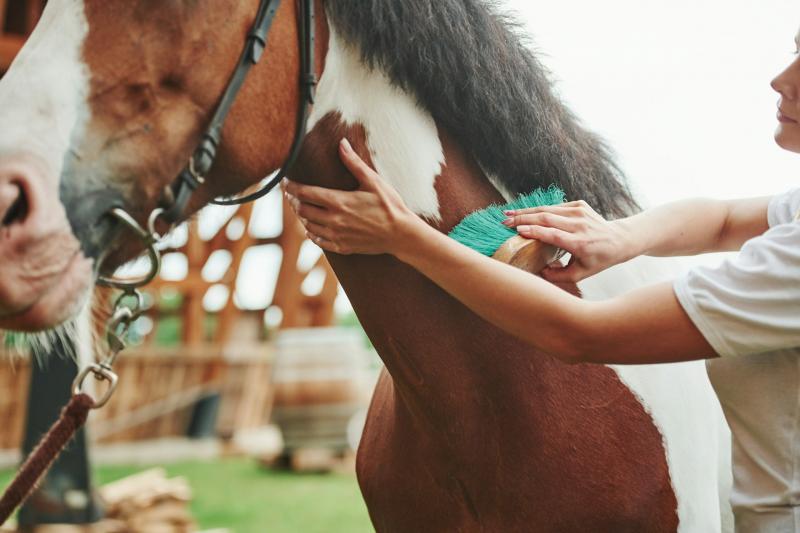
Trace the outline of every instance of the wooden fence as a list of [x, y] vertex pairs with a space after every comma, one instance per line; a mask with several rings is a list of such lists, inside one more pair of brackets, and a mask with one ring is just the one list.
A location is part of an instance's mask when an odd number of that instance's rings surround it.
[[[262, 343], [222, 351], [218, 348], [194, 348], [190, 354], [180, 350], [161, 350], [148, 348], [146, 352], [128, 351], [119, 359], [115, 369], [121, 377], [118, 388], [108, 405], [92, 414], [89, 424], [89, 436], [98, 443], [127, 442], [185, 435], [194, 409], [198, 401], [213, 395], [220, 395], [216, 431], [219, 435], [230, 436], [239, 430], [264, 426], [269, 421], [273, 396], [271, 383], [272, 361], [272, 348]], [[0, 416], [4, 422], [0, 433], [0, 449], [16, 449], [21, 443], [25, 416], [30, 369], [27, 359], [0, 354]]]

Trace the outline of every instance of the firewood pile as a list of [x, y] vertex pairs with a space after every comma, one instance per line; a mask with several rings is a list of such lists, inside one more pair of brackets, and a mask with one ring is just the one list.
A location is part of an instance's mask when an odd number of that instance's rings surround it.
[[[99, 488], [97, 492], [105, 511], [105, 519], [98, 523], [87, 525], [44, 525], [24, 530], [31, 533], [193, 533], [199, 530], [190, 512], [189, 505], [192, 496], [190, 487], [187, 481], [180, 477], [169, 479], [163, 469], [155, 468], [111, 483]], [[15, 533], [18, 529], [11, 523], [0, 529], [0, 533]], [[226, 530], [214, 530], [203, 533], [231, 533]]]
[[[127, 533], [187, 533], [197, 531], [196, 525], [190, 513], [191, 490], [187, 481], [183, 478], [168, 479], [164, 470], [155, 468], [117, 481], [101, 487], [98, 492], [105, 507], [105, 512], [110, 532]], [[113, 525], [118, 529], [110, 529]]]

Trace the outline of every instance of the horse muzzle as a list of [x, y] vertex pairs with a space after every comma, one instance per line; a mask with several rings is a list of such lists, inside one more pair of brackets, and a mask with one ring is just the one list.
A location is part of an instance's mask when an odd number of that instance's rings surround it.
[[22, 154], [0, 156], [0, 282], [0, 328], [31, 331], [49, 328], [62, 322], [74, 314], [75, 309], [83, 300], [91, 283], [91, 265], [81, 252], [77, 239], [72, 234], [63, 205], [59, 201], [55, 180], [48, 172], [46, 165], [33, 156]]

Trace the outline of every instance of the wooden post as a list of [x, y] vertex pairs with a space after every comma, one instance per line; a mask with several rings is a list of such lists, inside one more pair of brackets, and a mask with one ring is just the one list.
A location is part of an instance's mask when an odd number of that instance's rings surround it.
[[[205, 342], [205, 313], [203, 307], [204, 287], [192, 287], [184, 291], [183, 334], [183, 343], [189, 346], [197, 346]], [[199, 237], [197, 220], [193, 219], [189, 224], [189, 235], [185, 250], [187, 259], [189, 276], [200, 273], [206, 260], [204, 244]]]
[[235, 304], [235, 295], [237, 283], [237, 275], [247, 249], [254, 244], [254, 240], [248, 231], [253, 211], [253, 204], [247, 204], [240, 207], [235, 216], [244, 220], [246, 226], [243, 234], [240, 239], [230, 244], [229, 249], [232, 257], [232, 261], [229, 267], [227, 279], [229, 290], [229, 297], [224, 308], [219, 314], [219, 319], [216, 337], [216, 342], [222, 344], [229, 343], [235, 320], [239, 317], [240, 313]]
[[298, 221], [284, 197], [283, 204], [283, 232], [281, 236], [281, 245], [283, 252], [283, 258], [276, 284], [276, 289], [273, 304], [282, 310], [283, 318], [280, 328], [291, 328], [300, 326], [299, 314], [302, 296], [300, 289], [303, 279], [298, 269], [297, 264], [303, 240], [303, 233]]

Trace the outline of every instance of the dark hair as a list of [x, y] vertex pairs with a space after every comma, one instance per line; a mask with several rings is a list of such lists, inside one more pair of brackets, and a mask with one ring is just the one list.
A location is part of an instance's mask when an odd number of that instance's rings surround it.
[[421, 106], [477, 159], [483, 169], [512, 193], [526, 193], [536, 188], [556, 184], [564, 190], [570, 200], [584, 199], [604, 215], [610, 217], [626, 216], [639, 208], [607, 145], [596, 135], [586, 130], [555, 94], [547, 72], [521, 38], [518, 26], [501, 14], [493, 2], [478, 0], [327, 0], [328, 18], [341, 36], [361, 51], [362, 59], [369, 67], [383, 69], [393, 82], [416, 97]]

